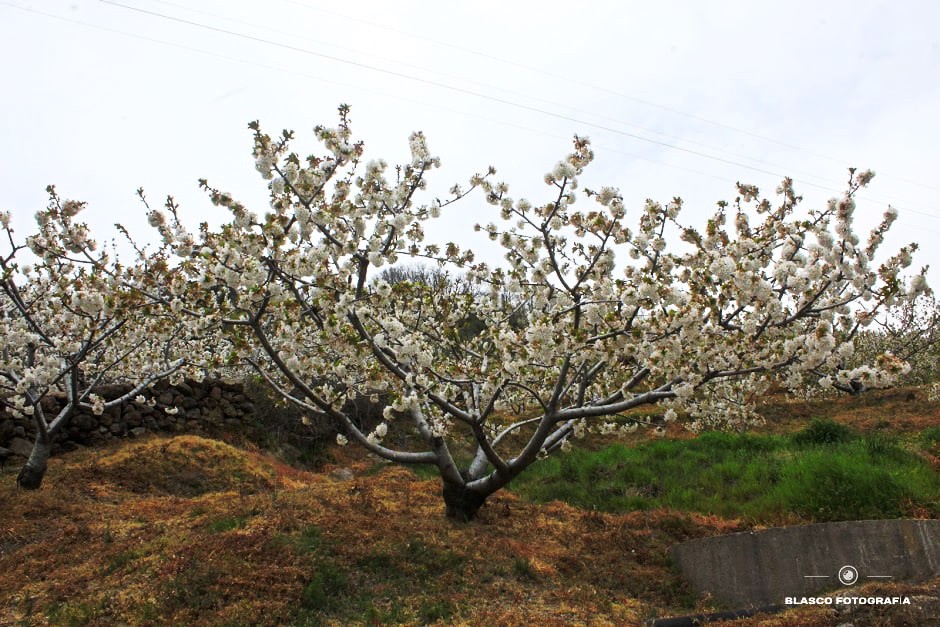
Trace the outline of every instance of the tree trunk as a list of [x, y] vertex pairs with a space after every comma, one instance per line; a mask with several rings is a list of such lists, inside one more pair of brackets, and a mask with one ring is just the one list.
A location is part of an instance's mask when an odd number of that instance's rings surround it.
[[488, 496], [469, 489], [464, 486], [444, 481], [442, 493], [446, 508], [446, 517], [462, 522], [467, 522], [473, 519]]
[[47, 469], [47, 463], [51, 453], [51, 443], [49, 439], [37, 436], [29, 458], [17, 476], [17, 483], [22, 489], [34, 490], [40, 487]]

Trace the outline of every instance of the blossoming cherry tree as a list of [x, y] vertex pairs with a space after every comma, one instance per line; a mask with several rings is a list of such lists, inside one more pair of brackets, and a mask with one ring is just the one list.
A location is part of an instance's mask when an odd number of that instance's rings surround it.
[[[749, 421], [753, 400], [774, 381], [798, 388], [809, 378], [830, 384], [885, 385], [905, 366], [888, 354], [869, 366], [842, 368], [852, 351], [851, 337], [884, 307], [926, 288], [921, 274], [908, 289], [898, 274], [911, 263], [912, 244], [878, 265], [875, 255], [896, 214], [891, 210], [863, 243], [853, 230], [854, 195], [873, 175], [853, 172], [846, 193], [819, 210], [797, 211], [800, 200], [788, 179], [780, 185], [775, 205], [754, 187], [739, 184], [736, 201], [720, 204], [701, 231], [681, 223], [682, 203], [678, 198], [664, 205], [651, 201], [630, 212], [616, 188], [580, 189], [577, 181], [594, 157], [587, 138], [575, 137], [572, 152], [544, 176], [550, 195], [541, 202], [511, 198], [508, 186], [493, 180], [494, 170], [472, 177], [467, 190], [455, 185], [448, 199], [422, 198], [430, 172], [439, 165], [420, 132], [410, 136], [411, 160], [392, 169], [382, 160], [363, 161], [363, 145], [352, 141], [347, 108], [343, 106], [337, 128], [315, 127], [325, 153], [303, 157], [290, 150], [292, 131], [272, 139], [253, 122], [255, 165], [269, 186], [270, 207], [255, 214], [230, 195], [202, 182], [214, 203], [229, 210], [233, 219], [215, 231], [204, 226], [197, 238], [188, 233], [174, 212], [162, 232], [166, 243], [191, 257], [201, 300], [188, 308], [207, 312], [230, 339], [225, 359], [249, 363], [287, 400], [338, 423], [341, 443], [350, 440], [376, 455], [400, 463], [434, 465], [440, 473], [448, 516], [472, 519], [485, 500], [536, 461], [591, 429], [607, 434], [637, 426], [624, 412], [642, 405], [660, 404], [666, 421], [687, 416], [692, 428]], [[505, 264], [491, 268], [454, 242], [425, 243], [425, 224], [458, 203], [480, 202], [480, 195], [493, 207], [494, 219], [479, 228], [505, 250]], [[462, 268], [468, 289], [445, 289], [413, 280], [390, 284], [376, 277], [382, 269], [411, 258]], [[342, 407], [361, 395], [389, 400], [378, 426], [359, 426]], [[471, 318], [478, 328], [475, 333], [461, 333]]]

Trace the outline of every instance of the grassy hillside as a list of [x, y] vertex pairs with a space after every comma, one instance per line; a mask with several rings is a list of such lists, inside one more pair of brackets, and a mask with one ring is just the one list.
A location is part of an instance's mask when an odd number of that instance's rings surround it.
[[[127, 442], [111, 449], [77, 451], [54, 460], [42, 491], [15, 491], [12, 467], [0, 473], [0, 625], [197, 624], [226, 625], [277, 624], [639, 624], [648, 618], [720, 609], [706, 600], [696, 598], [674, 571], [667, 556], [668, 546], [683, 540], [776, 523], [727, 511], [709, 515], [648, 502], [644, 511], [605, 513], [552, 500], [539, 504], [509, 491], [492, 498], [472, 524], [454, 524], [443, 517], [438, 482], [346, 449], [333, 452], [333, 463], [315, 472], [298, 470], [263, 452], [193, 436]], [[916, 395], [911, 401], [885, 394], [879, 398], [839, 401], [812, 410], [858, 431], [857, 443], [876, 430], [929, 465], [940, 454], [929, 427], [940, 425], [939, 409]], [[922, 624], [940, 613], [940, 579], [920, 585], [878, 585], [867, 589], [915, 597], [915, 605], [888, 609], [855, 608], [850, 616], [807, 609], [735, 624], [807, 625]], [[783, 416], [765, 429], [778, 434], [804, 427], [806, 421]], [[807, 519], [786, 512], [788, 523]], [[888, 426], [875, 429], [879, 412]]]
[[546, 460], [516, 481], [513, 488], [532, 500], [543, 502], [559, 499], [576, 506], [614, 512], [667, 508], [736, 517], [767, 524], [782, 524], [790, 520], [828, 521], [907, 517], [935, 517], [940, 514], [940, 476], [927, 458], [940, 439], [928, 431], [920, 441], [908, 442], [882, 434], [864, 436], [834, 421], [817, 420], [792, 436], [706, 433], [693, 440], [662, 440], [627, 446], [618, 442], [595, 452], [580, 450]]

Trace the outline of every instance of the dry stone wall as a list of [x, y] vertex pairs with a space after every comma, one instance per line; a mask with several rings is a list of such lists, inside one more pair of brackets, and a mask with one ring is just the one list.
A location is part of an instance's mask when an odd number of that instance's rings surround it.
[[[53, 454], [83, 446], [100, 445], [116, 438], [139, 437], [149, 433], [198, 432], [210, 434], [237, 431], [256, 424], [256, 401], [247, 394], [244, 384], [222, 381], [186, 381], [174, 386], [162, 380], [144, 394], [149, 403], [132, 402], [113, 407], [98, 415], [82, 410], [73, 415], [69, 423], [54, 436]], [[0, 409], [0, 461], [14, 456], [25, 457], [29, 454], [35, 434], [35, 427], [31, 418], [14, 416]], [[62, 406], [63, 398], [50, 397], [43, 400], [43, 409], [48, 419], [54, 417]], [[132, 388], [124, 386], [106, 386], [98, 393], [107, 400], [125, 393]]]

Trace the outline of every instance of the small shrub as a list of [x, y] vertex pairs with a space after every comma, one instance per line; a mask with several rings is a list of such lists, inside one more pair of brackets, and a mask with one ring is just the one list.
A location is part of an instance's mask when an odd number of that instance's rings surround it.
[[560, 458], [559, 465], [559, 474], [560, 478], [566, 481], [580, 481], [580, 474], [579, 461], [582, 461], [582, 456], [567, 455]]
[[188, 564], [182, 568], [179, 573], [165, 581], [162, 586], [163, 592], [164, 614], [173, 614], [181, 608], [203, 611], [210, 610], [216, 607], [222, 599], [218, 589], [218, 583], [222, 575], [221, 571], [207, 567], [196, 560], [190, 560]]
[[450, 619], [453, 615], [455, 611], [454, 605], [445, 600], [436, 600], [434, 601], [424, 601], [419, 608], [417, 614], [418, 619], [423, 623], [433, 623], [438, 621]]
[[304, 609], [309, 610], [328, 612], [338, 607], [348, 587], [346, 575], [336, 566], [332, 562], [325, 561], [318, 564], [313, 575], [303, 588], [301, 595], [301, 605]]
[[388, 608], [379, 607], [371, 603], [365, 613], [363, 624], [372, 625], [386, 625], [407, 624], [413, 622], [408, 620], [409, 616], [401, 605], [397, 600], [393, 600]]
[[402, 571], [392, 556], [386, 553], [374, 553], [362, 557], [356, 560], [355, 564], [360, 571], [371, 574], [384, 580], [393, 579], [402, 576]]
[[51, 624], [62, 625], [69, 627], [79, 627], [92, 623], [96, 617], [97, 611], [87, 603], [79, 602], [73, 603], [55, 603], [48, 607], [46, 611], [46, 615]]
[[395, 560], [403, 571], [407, 573], [414, 581], [423, 582], [429, 582], [435, 579], [441, 571], [447, 571], [460, 569], [466, 561], [464, 557], [449, 549], [427, 544], [419, 540], [413, 540], [397, 547]]
[[103, 575], [107, 576], [117, 571], [122, 569], [129, 564], [138, 559], [142, 556], [142, 552], [135, 550], [127, 550], [112, 556], [108, 560], [108, 565], [104, 570]]
[[244, 528], [247, 523], [247, 518], [239, 516], [229, 516], [213, 521], [209, 526], [209, 530], [213, 533], [221, 533], [237, 529]]
[[855, 436], [854, 432], [847, 426], [829, 419], [814, 418], [807, 427], [792, 436], [792, 441], [799, 445], [831, 445], [851, 441]]
[[295, 541], [295, 546], [301, 553], [317, 553], [321, 549], [323, 544], [322, 531], [316, 525], [311, 525], [304, 528], [299, 536]]
[[518, 579], [530, 581], [536, 581], [538, 577], [536, 572], [528, 559], [522, 558], [515, 558], [513, 564], [513, 571]]

